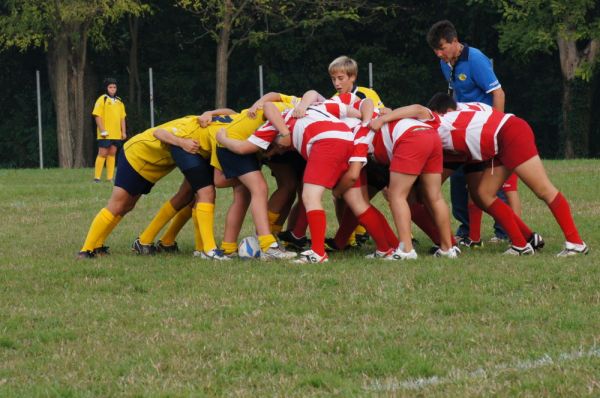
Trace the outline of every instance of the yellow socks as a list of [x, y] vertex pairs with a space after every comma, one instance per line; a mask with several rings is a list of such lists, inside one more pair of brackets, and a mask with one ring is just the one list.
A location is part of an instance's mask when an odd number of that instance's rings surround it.
[[196, 210], [194, 206], [191, 213], [194, 226], [195, 249], [197, 251], [203, 251], [203, 245], [202, 238], [200, 233], [199, 224], [196, 214]]
[[169, 226], [167, 230], [161, 238], [161, 241], [164, 245], [169, 246], [173, 245], [178, 234], [183, 227], [192, 216], [193, 212], [192, 208], [189, 206], [185, 206], [173, 217]]
[[282, 225], [277, 224], [277, 222], [281, 214], [268, 211], [268, 215], [269, 225], [271, 233], [275, 235], [282, 231]]
[[216, 248], [217, 247], [214, 236], [214, 209], [215, 205], [211, 203], [196, 203], [196, 218], [198, 222], [200, 233], [201, 238], [203, 243], [203, 250], [205, 253]]
[[106, 159], [106, 157], [97, 156], [95, 163], [95, 169], [94, 178], [95, 180], [99, 180], [101, 178], [102, 170], [104, 166]]
[[262, 251], [266, 251], [271, 245], [272, 244], [276, 242], [276, 240], [272, 234], [267, 234], [269, 235], [264, 235], [258, 236], [259, 244]]
[[221, 245], [221, 249], [223, 250], [224, 254], [229, 255], [236, 252], [238, 247], [236, 242], [222, 242]]
[[156, 236], [164, 226], [170, 220], [174, 217], [177, 212], [173, 207], [169, 200], [162, 205], [162, 206], [154, 218], [148, 226], [142, 233], [139, 237], [140, 243], [145, 245], [152, 244]]
[[92, 222], [81, 251], [93, 251], [96, 247], [97, 242], [101, 241], [103, 242], [116, 224], [111, 227], [116, 218], [107, 208], [101, 209]]
[[108, 180], [112, 180], [114, 176], [115, 164], [115, 156], [110, 156], [109, 154], [106, 159], [106, 170], [107, 168], [106, 179]]
[[99, 237], [99, 239], [96, 243], [94, 248], [99, 248], [103, 246], [105, 241], [109, 234], [113, 231], [117, 224], [121, 221], [122, 217], [123, 216], [115, 216], [114, 219], [109, 226], [104, 232], [103, 236]]
[[365, 228], [361, 225], [359, 225], [354, 229], [355, 234], [363, 235], [367, 232]]
[[356, 232], [352, 232], [352, 233], [349, 238], [347, 243], [349, 246], [353, 246], [356, 245]]

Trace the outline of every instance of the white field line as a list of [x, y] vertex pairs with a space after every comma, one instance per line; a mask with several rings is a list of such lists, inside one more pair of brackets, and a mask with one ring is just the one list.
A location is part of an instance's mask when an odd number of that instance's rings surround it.
[[584, 358], [600, 357], [600, 348], [594, 347], [586, 350], [580, 349], [575, 351], [562, 353], [553, 357], [549, 354], [545, 354], [539, 358], [531, 360], [524, 360], [508, 364], [499, 364], [487, 369], [481, 368], [471, 371], [457, 369], [453, 369], [445, 376], [435, 376], [424, 378], [409, 379], [401, 381], [393, 379], [376, 379], [371, 381], [363, 388], [372, 391], [420, 390], [427, 387], [464, 381], [481, 378], [493, 378], [506, 371], [525, 371], [578, 360]]

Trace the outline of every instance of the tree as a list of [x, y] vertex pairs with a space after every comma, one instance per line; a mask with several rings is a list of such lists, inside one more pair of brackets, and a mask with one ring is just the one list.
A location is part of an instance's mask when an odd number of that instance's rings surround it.
[[281, 34], [297, 28], [314, 28], [339, 19], [358, 20], [358, 8], [366, 2], [347, 0], [298, 0], [294, 2], [285, 2], [273, 0], [178, 0], [177, 5], [198, 15], [205, 30], [217, 43], [216, 58], [216, 90], [215, 107], [225, 107], [227, 102], [228, 61], [231, 54], [237, 46], [246, 43], [255, 44], [268, 37]]
[[84, 146], [85, 140], [84, 129], [85, 119], [89, 119], [90, 109], [85, 108], [84, 76], [87, 59], [88, 37], [101, 38], [104, 24], [112, 23], [127, 13], [138, 14], [144, 8], [135, 0], [7, 0], [5, 6], [8, 12], [0, 17], [0, 47], [16, 47], [23, 49], [30, 47], [43, 47], [47, 52], [47, 62], [51, 90], [56, 112], [59, 167], [81, 167], [86, 165]]
[[570, 158], [589, 155], [590, 130], [591, 126], [591, 103], [594, 87], [591, 82], [600, 53], [600, 5], [594, 0], [554, 0], [550, 2], [542, 0], [500, 0], [498, 4], [503, 15], [503, 22], [499, 25], [500, 37], [499, 44], [501, 51], [510, 51], [519, 56], [527, 57], [536, 52], [550, 52], [558, 49], [563, 80], [562, 111], [562, 133], [564, 137], [564, 156]]

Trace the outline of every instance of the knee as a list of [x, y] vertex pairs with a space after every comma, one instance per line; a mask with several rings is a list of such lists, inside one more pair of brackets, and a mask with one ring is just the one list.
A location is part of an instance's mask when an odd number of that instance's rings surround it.
[[198, 202], [209, 203], [214, 203], [216, 195], [215, 189], [216, 188], [212, 185], [205, 187], [198, 190], [197, 193]]

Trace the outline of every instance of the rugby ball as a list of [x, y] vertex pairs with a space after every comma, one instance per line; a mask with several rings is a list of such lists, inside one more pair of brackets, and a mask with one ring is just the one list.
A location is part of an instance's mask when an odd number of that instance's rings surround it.
[[260, 257], [260, 247], [259, 242], [256, 236], [248, 236], [240, 241], [238, 248], [238, 254], [241, 259], [252, 259]]

